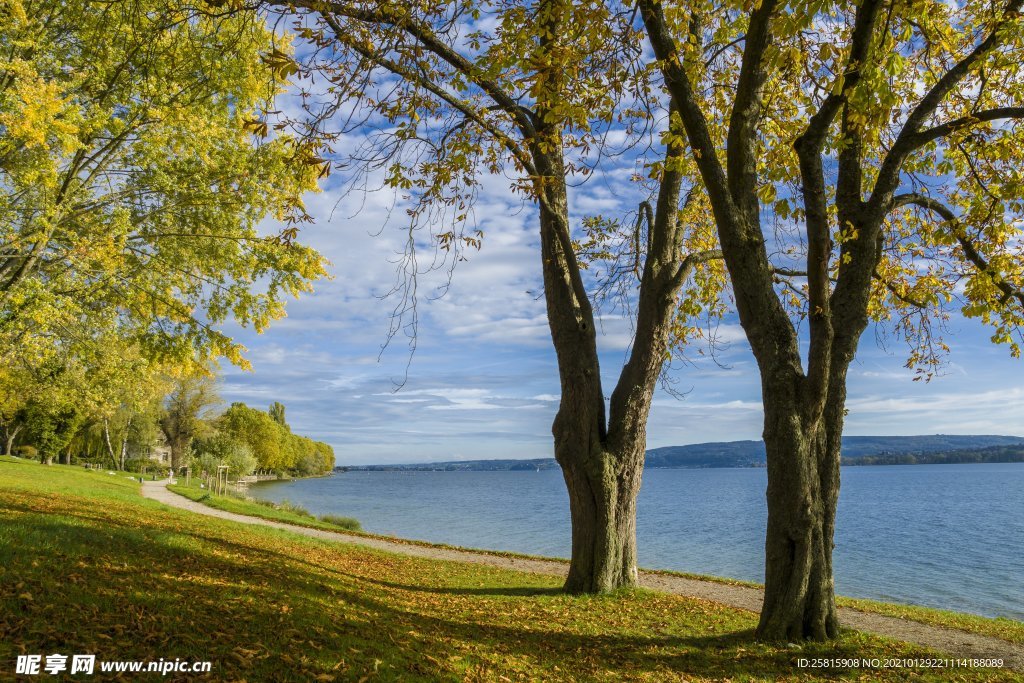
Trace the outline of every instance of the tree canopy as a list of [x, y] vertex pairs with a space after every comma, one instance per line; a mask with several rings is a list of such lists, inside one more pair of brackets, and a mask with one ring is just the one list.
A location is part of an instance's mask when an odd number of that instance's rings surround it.
[[[251, 127], [285, 84], [261, 56], [290, 49], [254, 15], [208, 12], [188, 3], [142, 0], [108, 3], [67, 0], [57, 3], [9, 0], [0, 33], [0, 259], [0, 349], [34, 361], [85, 330], [111, 330], [140, 344], [147, 354], [182, 363], [222, 356], [245, 366], [242, 349], [217, 327], [228, 318], [260, 330], [283, 313], [283, 298], [305, 291], [325, 272], [323, 258], [295, 241], [294, 226], [306, 219], [300, 195], [316, 188], [317, 169], [302, 146], [284, 134], [255, 144]], [[268, 217], [285, 225], [279, 235], [261, 234], [257, 224]]]
[[251, 408], [240, 402], [235, 402], [215, 422], [220, 432], [246, 445], [254, 457], [258, 468], [304, 475], [316, 474], [331, 471], [334, 466], [334, 453], [331, 446], [293, 433], [287, 425], [275, 418], [275, 406], [279, 407], [278, 414], [283, 415], [285, 406], [277, 402], [272, 404], [270, 413]]
[[945, 347], [931, 329], [955, 301], [964, 317], [977, 317], [995, 328], [992, 339], [1020, 354], [1024, 274], [1021, 226], [1024, 192], [1015, 152], [1024, 140], [1020, 52], [1024, 39], [1019, 0], [1002, 3], [893, 2], [866, 0], [857, 4], [765, 1], [754, 7], [714, 2], [685, 5], [640, 0], [638, 7], [673, 106], [678, 107], [692, 157], [709, 197], [739, 316], [761, 371], [769, 477], [766, 594], [758, 633], [772, 638], [829, 637], [837, 634], [831, 561], [848, 369], [868, 323], [893, 318], [911, 345], [908, 364], [930, 376]]

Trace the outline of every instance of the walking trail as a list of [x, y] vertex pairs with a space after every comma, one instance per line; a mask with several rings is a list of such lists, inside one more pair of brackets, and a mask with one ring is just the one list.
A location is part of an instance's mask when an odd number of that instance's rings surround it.
[[[304, 527], [223, 511], [198, 503], [166, 489], [167, 481], [143, 482], [142, 495], [168, 505], [196, 513], [243, 523], [272, 527], [316, 538], [355, 544], [396, 553], [426, 558], [481, 564], [533, 573], [565, 576], [566, 564], [560, 561], [510, 557], [434, 546], [417, 545]], [[981, 659], [1002, 659], [1005, 668], [1024, 672], [1024, 646], [995, 638], [852, 609], [839, 607], [840, 623], [846, 627], [940, 650], [958, 658]], [[640, 582], [644, 588], [707, 600], [758, 613], [762, 602], [763, 591], [758, 588], [725, 584], [671, 575], [641, 571]]]

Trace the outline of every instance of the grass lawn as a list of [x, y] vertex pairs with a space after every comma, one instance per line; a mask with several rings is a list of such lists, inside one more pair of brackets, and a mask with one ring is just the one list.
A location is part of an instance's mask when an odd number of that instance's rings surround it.
[[169, 490], [214, 508], [238, 514], [252, 516], [306, 527], [343, 532], [359, 531], [360, 526], [357, 520], [346, 518], [347, 522], [341, 524], [323, 520], [311, 515], [298, 513], [285, 507], [272, 506], [232, 496], [212, 494], [208, 489], [201, 489], [198, 482], [193, 482], [188, 486], [181, 483], [168, 486]]
[[138, 483], [122, 477], [0, 458], [0, 680], [11, 679], [16, 654], [95, 653], [98, 660], [212, 660], [214, 672], [200, 679], [148, 674], [151, 680], [310, 681], [528, 681], [823, 680], [1022, 681], [1024, 677], [999, 670], [797, 669], [797, 658], [928, 657], [933, 652], [851, 632], [830, 645], [776, 646], [753, 641], [754, 614], [697, 600], [634, 590], [600, 598], [559, 595], [557, 579], [474, 565], [434, 561], [377, 552], [359, 546], [325, 543], [286, 532], [191, 515], [139, 497]]
[[[1024, 645], [1024, 622], [1003, 618], [992, 618], [925, 607], [882, 602], [864, 599], [839, 596], [836, 603], [841, 606], [927, 624], [962, 630], [1000, 639]], [[258, 503], [229, 496], [213, 495], [194, 482], [189, 488], [181, 484], [169, 486], [169, 489], [193, 500], [221, 510], [314, 528], [358, 534], [363, 536], [407, 544], [467, 550], [478, 553], [533, 559], [558, 559], [516, 553], [475, 549], [377, 535], [361, 531], [357, 521], [353, 519], [346, 525], [333, 524], [315, 517], [297, 514], [286, 509], [277, 509]], [[705, 575], [661, 570], [654, 570], [660, 573], [707, 581], [760, 588], [761, 584]]]

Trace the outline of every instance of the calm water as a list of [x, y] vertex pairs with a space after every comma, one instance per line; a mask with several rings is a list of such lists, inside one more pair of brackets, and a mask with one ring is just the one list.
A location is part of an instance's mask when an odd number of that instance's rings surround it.
[[[1024, 620], [1024, 464], [844, 467], [838, 516], [835, 561], [838, 593]], [[369, 532], [466, 546], [565, 557], [569, 555], [570, 537], [567, 496], [560, 472], [348, 472], [328, 478], [261, 485], [252, 494], [276, 501], [287, 499], [317, 514], [332, 513], [356, 517]], [[762, 581], [766, 472], [762, 469], [706, 469], [698, 470], [647, 470], [638, 502], [638, 549], [641, 567], [660, 568]]]

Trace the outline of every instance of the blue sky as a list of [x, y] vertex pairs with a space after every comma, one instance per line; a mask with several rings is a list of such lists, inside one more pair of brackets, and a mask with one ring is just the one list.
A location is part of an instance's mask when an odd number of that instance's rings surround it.
[[[395, 261], [405, 235], [399, 216], [405, 213], [389, 192], [342, 196], [338, 179], [332, 177], [323, 193], [308, 196], [308, 207], [317, 223], [303, 228], [301, 240], [320, 250], [332, 263], [333, 280], [317, 284], [316, 292], [288, 305], [288, 316], [259, 336], [248, 330], [231, 330], [248, 348], [253, 372], [224, 368], [223, 399], [264, 408], [274, 400], [283, 402], [294, 431], [333, 444], [339, 465], [493, 458], [551, 457], [550, 425], [558, 405], [558, 377], [540, 293], [540, 270], [535, 210], [510, 194], [507, 178], [487, 178], [476, 206], [477, 221], [486, 234], [482, 250], [457, 267], [450, 289], [443, 297], [430, 300], [429, 291], [445, 282], [440, 272], [421, 278], [419, 343], [403, 387], [396, 391], [410, 357], [401, 336], [381, 353], [394, 301], [379, 298], [395, 284]], [[953, 348], [945, 373], [928, 384], [912, 381], [913, 373], [903, 367], [906, 348], [898, 339], [881, 349], [869, 328], [850, 374], [847, 434], [1024, 434], [1024, 393], [1020, 381], [1024, 367], [1003, 348], [991, 345], [981, 324], [953, 319], [946, 339]], [[707, 358], [680, 365], [672, 374], [676, 389], [688, 392], [681, 400], [659, 390], [649, 424], [648, 447], [759, 438], [761, 427], [759, 381], [752, 356], [735, 321], [726, 320], [719, 335], [729, 342], [715, 362]], [[632, 188], [597, 178], [574, 191], [570, 206], [575, 216], [599, 212], [623, 214], [635, 206], [637, 196]], [[610, 313], [601, 317], [600, 347], [606, 395], [612, 390], [631, 337], [629, 320]]]

